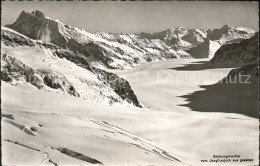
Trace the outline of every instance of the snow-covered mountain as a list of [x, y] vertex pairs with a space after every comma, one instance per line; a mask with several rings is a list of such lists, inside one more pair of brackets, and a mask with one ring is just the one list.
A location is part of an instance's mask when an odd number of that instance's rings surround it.
[[219, 29], [211, 29], [207, 30], [199, 29], [190, 29], [188, 30], [181, 27], [174, 29], [168, 29], [168, 30], [156, 33], [141, 33], [138, 37], [154, 40], [158, 39], [164, 41], [168, 45], [175, 50], [182, 50], [189, 54], [192, 58], [212, 58], [217, 50], [219, 49], [221, 45], [238, 42], [243, 39], [247, 39], [251, 37], [256, 32], [253, 30], [248, 28], [240, 27], [233, 27], [226, 25]]
[[251, 29], [243, 27], [232, 27], [228, 25], [226, 25], [219, 29], [210, 29], [205, 32], [206, 33], [206, 37], [202, 38], [201, 36], [200, 40], [201, 39], [196, 46], [186, 51], [195, 58], [210, 58], [214, 57], [216, 51], [223, 45], [232, 43], [236, 43], [244, 39], [248, 39], [254, 35], [255, 31]]
[[[45, 42], [49, 42], [77, 53], [83, 54], [88, 60], [92, 66], [103, 68], [108, 68], [127, 69], [139, 64], [152, 61], [181, 58], [202, 58], [212, 57], [217, 49], [223, 44], [231, 42], [236, 42], [242, 39], [248, 38], [255, 34], [253, 30], [246, 28], [225, 26], [219, 29], [209, 30], [197, 29], [173, 28], [161, 32], [151, 33], [129, 34], [120, 34], [99, 32], [97, 33], [91, 33], [66, 25], [58, 20], [54, 20], [47, 17], [41, 12], [36, 10], [31, 13], [23, 11], [14, 23], [6, 26], [34, 40], [41, 40]], [[196, 52], [205, 52], [204, 56], [198, 56]]]
[[1, 36], [1, 50], [2, 54], [1, 73], [1, 79], [14, 85], [21, 83], [28, 83], [39, 89], [63, 94], [67, 94], [84, 99], [85, 100], [112, 105], [125, 106], [141, 106], [137, 99], [128, 82], [125, 80], [112, 73], [90, 66], [83, 54], [78, 53], [78, 54], [66, 48], [62, 48], [59, 46], [49, 43], [45, 43], [39, 40], [33, 40], [15, 31], [8, 28], [2, 27]]
[[235, 43], [243, 39], [246, 39], [252, 37], [252, 36], [255, 32], [254, 30], [244, 27], [232, 27], [228, 25], [224, 25], [222, 28], [218, 29], [211, 29], [207, 31], [207, 38], [213, 41], [218, 41], [221, 43], [219, 44], [231, 43]]
[[142, 38], [153, 39], [159, 39], [165, 41], [167, 44], [172, 46], [177, 49], [186, 49], [202, 43], [207, 36], [207, 34], [205, 30], [201, 29], [192, 29], [188, 30], [182, 27], [181, 27], [174, 29], [172, 28], [165, 31], [154, 33], [142, 33], [138, 36]]

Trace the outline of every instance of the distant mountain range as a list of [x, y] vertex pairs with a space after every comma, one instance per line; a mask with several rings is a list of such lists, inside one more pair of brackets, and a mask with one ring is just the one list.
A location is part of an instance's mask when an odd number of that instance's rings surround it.
[[141, 63], [160, 60], [180, 58], [206, 58], [214, 55], [214, 52], [223, 44], [235, 42], [252, 37], [255, 32], [251, 29], [238, 27], [231, 27], [226, 25], [219, 29], [212, 29], [208, 30], [198, 29], [192, 29], [188, 30], [183, 28], [169, 29], [165, 31], [154, 33], [126, 34], [117, 34], [101, 32], [95, 33], [89, 33], [84, 30], [80, 30], [71, 26], [63, 24], [63, 23], [57, 20], [53, 20], [47, 17], [41, 12], [36, 10], [31, 13], [23, 11], [14, 23], [6, 26], [32, 39], [46, 41], [56, 45], [73, 51], [79, 54], [83, 54], [93, 66], [98, 67], [123, 69], [130, 68]]

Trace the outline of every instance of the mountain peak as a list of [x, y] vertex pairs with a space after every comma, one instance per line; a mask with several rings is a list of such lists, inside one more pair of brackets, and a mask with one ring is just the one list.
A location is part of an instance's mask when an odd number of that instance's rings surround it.
[[181, 27], [177, 27], [176, 29], [183, 30], [185, 30], [185, 28], [180, 26]]
[[41, 18], [45, 18], [45, 16], [41, 11], [37, 10], [33, 11], [32, 10], [32, 14], [36, 16]]
[[184, 27], [179, 27], [175, 28], [170, 28], [165, 31], [172, 32], [173, 32], [177, 30], [182, 31], [186, 30], [185, 29]]
[[[57, 26], [53, 25], [56, 23], [49, 23], [49, 21], [41, 11], [37, 10], [34, 11], [30, 12], [22, 11], [21, 13], [14, 23], [6, 25], [6, 27], [10, 28], [18, 32], [23, 34], [28, 37], [32, 39], [39, 40], [43, 34], [47, 33], [47, 30], [49, 30], [51, 26], [55, 28]], [[48, 29], [47, 26], [47, 25], [49, 25]]]
[[16, 21], [24, 21], [28, 19], [31, 19], [36, 20], [34, 19], [40, 20], [45, 19], [45, 16], [41, 11], [37, 10], [30, 12], [32, 13], [28, 12], [27, 12], [23, 10], [20, 14]]
[[227, 24], [228, 25], [224, 25], [223, 28], [231, 28], [231, 26]]

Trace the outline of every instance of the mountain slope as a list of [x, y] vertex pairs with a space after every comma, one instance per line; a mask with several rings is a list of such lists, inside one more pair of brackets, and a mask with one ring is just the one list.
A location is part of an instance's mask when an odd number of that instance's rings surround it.
[[224, 67], [239, 67], [253, 63], [256, 64], [258, 63], [258, 37], [259, 33], [256, 33], [252, 38], [248, 39], [244, 39], [242, 40], [238, 43], [229, 44], [221, 46], [219, 50], [215, 53], [215, 56], [211, 59], [209, 63], [211, 66]]
[[39, 89], [65, 94], [71, 95], [90, 101], [113, 105], [140, 106], [138, 101], [128, 82], [114, 74], [90, 66], [86, 58], [82, 54], [78, 53], [78, 54], [65, 48], [62, 48], [53, 44], [40, 42], [42, 41], [33, 40], [8, 28], [2, 27], [1, 36], [2, 47], [1, 48], [2, 56], [1, 75], [2, 75], [1, 79], [14, 85], [18, 83], [29, 83], [35, 86]]

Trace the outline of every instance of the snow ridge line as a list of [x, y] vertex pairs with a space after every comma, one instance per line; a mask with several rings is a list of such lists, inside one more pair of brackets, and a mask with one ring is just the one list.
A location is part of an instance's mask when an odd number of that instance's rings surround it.
[[[143, 146], [135, 144], [131, 144], [136, 146], [139, 148], [154, 154], [164, 159], [172, 161], [183, 162], [169, 154], [168, 151], [172, 152], [172, 149], [168, 147], [163, 146], [156, 143], [148, 140], [144, 138], [137, 136], [123, 129], [108, 123], [104, 121], [99, 121], [94, 119], [84, 118], [78, 115], [64, 114], [64, 115], [75, 118], [80, 119], [86, 121], [90, 121], [100, 126], [108, 128], [113, 130], [120, 134], [133, 140], [138, 142], [143, 145]], [[150, 148], [153, 149], [151, 151]], [[149, 148], [146, 147], [151, 147]]]

